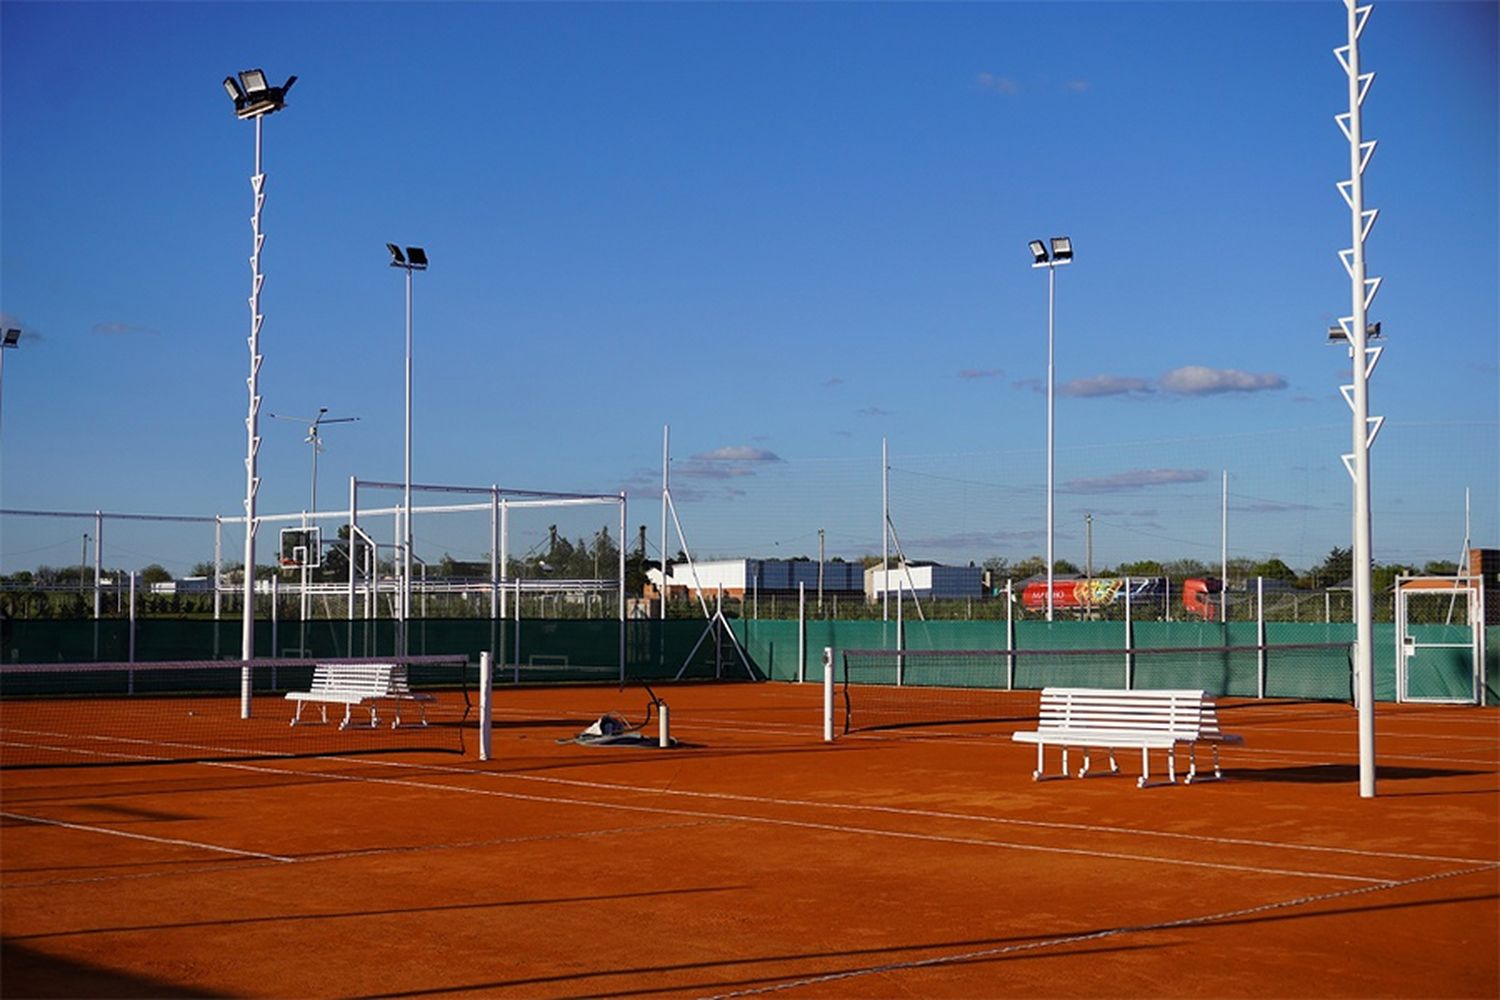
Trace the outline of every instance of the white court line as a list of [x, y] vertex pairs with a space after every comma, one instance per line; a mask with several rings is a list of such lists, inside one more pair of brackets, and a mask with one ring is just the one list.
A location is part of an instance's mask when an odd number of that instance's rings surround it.
[[0, 811], [0, 817], [37, 824], [139, 840], [162, 844], [195, 848], [203, 850], [284, 863], [294, 863], [296, 859], [262, 852], [250, 851], [182, 839], [160, 837], [96, 826], [79, 824], [46, 818]]
[[1009, 954], [1072, 945], [1120, 936], [1191, 927], [1243, 919], [1262, 914], [1450, 878], [1461, 877], [1487, 870], [1481, 868], [1440, 873], [1374, 886], [1364, 886], [1226, 911], [1146, 924], [1133, 925], [965, 952], [884, 964], [805, 977], [713, 995], [702, 1000], [726, 1000], [830, 983], [864, 976], [974, 962]]
[[[731, 813], [710, 812], [521, 793], [412, 780], [258, 766], [239, 763], [207, 762], [214, 766], [269, 773], [383, 785], [559, 805], [571, 805], [596, 810], [603, 806], [613, 810], [713, 820], [735, 821], [772, 826], [938, 843], [1014, 850], [1153, 864], [1386, 885], [1394, 880], [1325, 872], [1285, 869], [1123, 853], [901, 831]], [[486, 773], [472, 769], [410, 767], [469, 775]], [[362, 758], [342, 758], [347, 761], [378, 766], [401, 766]], [[670, 790], [639, 789], [650, 794], [664, 794]], [[776, 800], [757, 800], [767, 804]]]
[[[892, 806], [767, 797], [610, 783], [536, 775], [526, 775], [441, 767], [451, 773], [482, 774], [488, 777], [661, 796], [665, 795], [773, 805], [898, 815], [945, 820], [1082, 832], [1151, 837], [1234, 846], [1246, 846], [1276, 850], [1316, 852], [1398, 860], [1468, 864], [1500, 864], [1500, 860], [1404, 853], [1184, 833], [1124, 827], [1021, 819]], [[423, 766], [389, 761], [369, 761], [376, 766], [400, 768], [418, 768]]]

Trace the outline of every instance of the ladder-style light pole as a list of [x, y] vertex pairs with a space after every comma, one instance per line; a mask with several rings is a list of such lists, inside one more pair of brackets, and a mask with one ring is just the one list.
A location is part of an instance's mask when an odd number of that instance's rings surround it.
[[1351, 384], [1341, 386], [1341, 392], [1352, 411], [1352, 452], [1341, 456], [1353, 483], [1352, 574], [1356, 623], [1355, 690], [1358, 718], [1359, 778], [1361, 798], [1376, 796], [1374, 721], [1372, 553], [1371, 500], [1369, 452], [1385, 418], [1369, 416], [1368, 381], [1384, 349], [1370, 344], [1372, 330], [1368, 321], [1368, 310], [1382, 279], [1366, 275], [1365, 243], [1379, 211], [1365, 208], [1362, 179], [1377, 143], [1363, 138], [1361, 108], [1375, 75], [1361, 72], [1358, 43], [1373, 5], [1357, 6], [1357, 0], [1345, 0], [1348, 42], [1334, 51], [1347, 76], [1349, 111], [1334, 116], [1349, 145], [1349, 178], [1336, 184], [1351, 212], [1351, 246], [1338, 252], [1350, 279], [1352, 315], [1340, 318], [1339, 325], [1348, 343], [1352, 372]]
[[[257, 530], [256, 499], [259, 484], [257, 456], [259, 446], [258, 417], [260, 402], [258, 376], [262, 361], [259, 341], [263, 318], [260, 309], [260, 294], [264, 278], [261, 269], [261, 253], [264, 241], [261, 219], [265, 193], [265, 176], [262, 169], [262, 119], [284, 107], [285, 96], [297, 79], [293, 75], [280, 87], [269, 86], [263, 69], [250, 69], [224, 79], [223, 87], [233, 102], [237, 118], [255, 121], [254, 172], [251, 177], [253, 195], [251, 273], [248, 391], [245, 511], [244, 575], [242, 625], [242, 659], [251, 660], [254, 654], [254, 583], [256, 534]], [[251, 713], [251, 670], [248, 666], [241, 671], [241, 718], [249, 718]]]

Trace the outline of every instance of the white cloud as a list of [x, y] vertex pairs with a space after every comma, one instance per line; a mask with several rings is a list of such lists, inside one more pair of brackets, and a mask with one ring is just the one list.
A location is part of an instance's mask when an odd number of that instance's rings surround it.
[[1158, 383], [1164, 391], [1182, 395], [1205, 395], [1238, 392], [1244, 393], [1284, 389], [1288, 385], [1284, 377], [1271, 373], [1257, 374], [1231, 369], [1215, 369], [1198, 365], [1190, 365], [1174, 369], [1161, 376]]
[[160, 331], [154, 328], [146, 326], [121, 322], [101, 322], [94, 325], [92, 332], [97, 335], [114, 336], [133, 336], [137, 335], [152, 336], [158, 336]]
[[1152, 391], [1147, 380], [1133, 377], [1101, 375], [1088, 378], [1071, 380], [1060, 387], [1059, 391], [1063, 396], [1080, 397], [1091, 397], [1123, 395], [1134, 393], [1148, 393]]
[[1076, 493], [1106, 493], [1133, 492], [1152, 487], [1200, 482], [1209, 478], [1205, 470], [1177, 469], [1141, 469], [1123, 472], [1104, 477], [1077, 479], [1065, 482], [1061, 488], [1063, 492]]
[[997, 368], [991, 368], [989, 369], [963, 369], [958, 372], [958, 378], [964, 380], [978, 380], [1002, 377], [1005, 370]]
[[1019, 92], [1021, 88], [1016, 80], [1009, 78], [997, 76], [988, 72], [981, 72], [976, 79], [982, 88], [992, 90], [1005, 95], [1013, 95]]
[[690, 461], [699, 462], [778, 462], [783, 460], [777, 455], [766, 449], [744, 446], [724, 446], [709, 452], [693, 455]]

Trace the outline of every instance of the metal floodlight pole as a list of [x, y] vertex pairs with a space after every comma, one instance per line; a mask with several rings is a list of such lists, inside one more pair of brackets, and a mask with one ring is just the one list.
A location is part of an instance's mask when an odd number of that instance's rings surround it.
[[1048, 270], [1048, 304], [1046, 442], [1046, 618], [1049, 623], [1054, 619], [1054, 448], [1055, 380], [1054, 347], [1055, 305], [1055, 279], [1056, 267], [1070, 263], [1073, 255], [1070, 237], [1052, 237], [1050, 249], [1038, 239], [1028, 243], [1034, 257], [1033, 268], [1044, 267]]
[[[18, 348], [21, 332], [19, 328], [8, 328], [3, 331], [3, 339], [0, 339], [0, 400], [3, 400], [3, 367], [6, 350]], [[3, 416], [3, 406], [0, 406], [0, 416]]]
[[1340, 388], [1352, 411], [1352, 452], [1341, 456], [1353, 482], [1352, 577], [1356, 631], [1355, 670], [1361, 798], [1376, 795], [1374, 717], [1372, 555], [1369, 451], [1385, 418], [1369, 416], [1368, 381], [1384, 348], [1369, 345], [1368, 308], [1380, 286], [1380, 277], [1367, 277], [1364, 245], [1379, 211], [1365, 209], [1362, 178], [1377, 142], [1363, 139], [1361, 108], [1375, 75], [1361, 72], [1358, 43], [1373, 5], [1357, 6], [1357, 0], [1346, 0], [1347, 43], [1334, 51], [1347, 76], [1349, 110], [1334, 117], [1349, 144], [1350, 177], [1336, 185], [1351, 211], [1351, 247], [1338, 252], [1351, 281], [1352, 314], [1339, 320], [1349, 346], [1352, 372], [1351, 384]]
[[[260, 261], [264, 238], [261, 221], [265, 192], [265, 176], [262, 170], [262, 119], [284, 107], [285, 96], [297, 79], [293, 75], [280, 87], [268, 86], [263, 70], [250, 69], [224, 79], [223, 86], [234, 105], [237, 117], [255, 121], [254, 172], [251, 177], [253, 196], [250, 312], [248, 389], [245, 512], [245, 530], [242, 626], [242, 658], [249, 661], [254, 655], [254, 591], [255, 547], [257, 527], [256, 498], [259, 483], [257, 459], [259, 445], [258, 416], [260, 401], [258, 375], [262, 360], [259, 347], [259, 337], [264, 318], [260, 311], [260, 295], [263, 282]], [[251, 671], [247, 666], [241, 673], [241, 718], [249, 718], [251, 714]]]
[[412, 556], [413, 529], [412, 524], [412, 366], [413, 344], [412, 333], [413, 299], [413, 272], [408, 266], [405, 270], [405, 355], [404, 378], [405, 413], [404, 427], [403, 556], [402, 589], [402, 653], [409, 653], [409, 625], [411, 604]]
[[402, 550], [402, 572], [400, 606], [400, 646], [403, 653], [409, 652], [408, 623], [410, 619], [413, 539], [412, 524], [412, 441], [413, 271], [427, 269], [428, 256], [422, 247], [408, 246], [404, 253], [397, 245], [388, 243], [387, 248], [392, 257], [391, 266], [405, 270], [405, 357], [404, 380], [405, 407], [403, 505], [402, 528], [400, 538]]

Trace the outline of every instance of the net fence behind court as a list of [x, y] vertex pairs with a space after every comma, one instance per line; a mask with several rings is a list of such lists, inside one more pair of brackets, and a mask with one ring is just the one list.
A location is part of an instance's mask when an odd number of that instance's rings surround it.
[[1201, 689], [1214, 696], [1264, 697], [1347, 702], [1352, 699], [1348, 643], [1312, 643], [1269, 646], [1167, 647], [1123, 649], [976, 650], [853, 649], [842, 652], [841, 698], [835, 700], [835, 727], [846, 733], [861, 730], [951, 726], [1020, 728], [1036, 721], [1040, 689], [1051, 686], [1121, 689]]
[[[248, 660], [0, 665], [0, 769], [405, 752], [464, 753], [466, 728], [477, 724], [472, 712], [474, 673], [462, 656], [412, 656], [369, 660]], [[241, 718], [244, 672], [248, 671], [250, 718]], [[291, 724], [301, 705], [300, 721]]]

